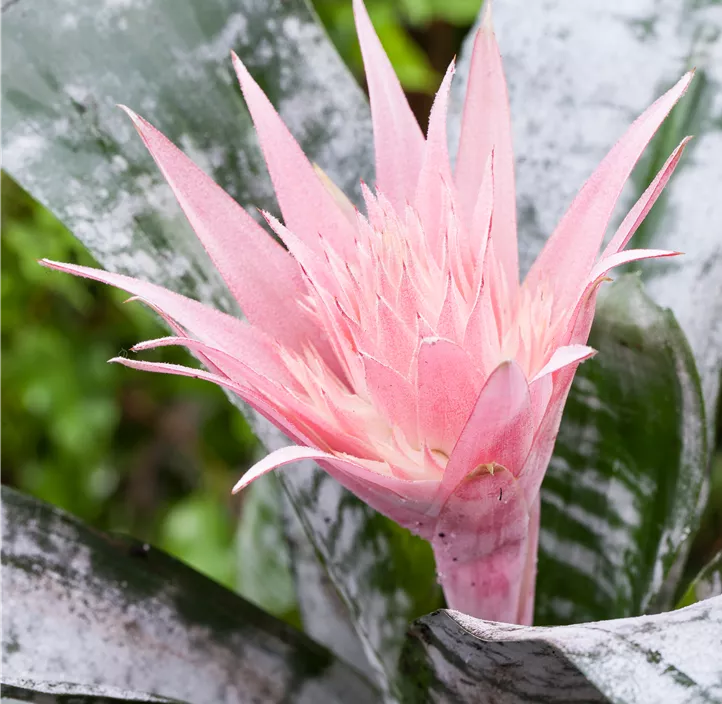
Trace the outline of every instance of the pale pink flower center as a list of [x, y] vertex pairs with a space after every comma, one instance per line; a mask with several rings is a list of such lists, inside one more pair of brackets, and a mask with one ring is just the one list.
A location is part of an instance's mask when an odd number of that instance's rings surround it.
[[325, 449], [339, 455], [352, 455], [378, 473], [392, 474], [402, 467], [406, 478], [440, 477], [449, 458], [440, 448], [425, 446], [423, 438], [410, 438], [386, 415], [369, 392], [362, 356], [372, 357], [402, 375], [414, 387], [416, 383], [416, 357], [421, 339], [439, 337], [451, 340], [468, 351], [469, 361], [480, 372], [478, 394], [485, 378], [503, 359], [516, 359], [530, 380], [548, 360], [555, 348], [555, 335], [565, 316], [557, 313], [552, 324], [552, 294], [533, 295], [523, 287], [513, 306], [504, 275], [498, 266], [489, 278], [498, 289], [493, 298], [501, 303], [493, 310], [497, 320], [489, 322], [498, 337], [498, 357], [481, 361], [471, 346], [464, 344], [466, 328], [480, 287], [484, 270], [484, 252], [470, 249], [470, 238], [463, 236], [453, 208], [447, 208], [448, 218], [435, 252], [414, 209], [410, 206], [399, 216], [383, 196], [365, 193], [369, 218], [354, 212], [357, 236], [354, 261], [344, 260], [324, 240], [318, 269], [305, 269], [309, 293], [304, 305], [328, 333], [343, 374], [335, 372], [314, 348], [307, 348], [304, 355], [284, 349], [280, 355], [298, 386], [290, 391], [308, 414], [332, 430], [324, 437], [345, 439], [341, 447], [336, 441]]

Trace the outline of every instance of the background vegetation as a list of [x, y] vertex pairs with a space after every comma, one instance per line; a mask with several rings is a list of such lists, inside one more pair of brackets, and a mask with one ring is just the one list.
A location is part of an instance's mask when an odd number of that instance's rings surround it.
[[[232, 588], [236, 580], [235, 527], [242, 502], [230, 496], [229, 489], [259, 450], [243, 419], [218, 388], [192, 379], [137, 373], [106, 363], [107, 359], [137, 342], [166, 334], [154, 316], [138, 304], [124, 304], [125, 295], [102, 285], [47, 272], [35, 263], [41, 256], [95, 266], [91, 257], [61, 224], [6, 176], [2, 180], [2, 289], [3, 481], [64, 508], [98, 528], [126, 532], [161, 547]], [[442, 72], [459, 47], [478, 10], [479, 0], [367, 0], [375, 25], [423, 126]], [[687, 569], [692, 573], [722, 547], [722, 455], [718, 449], [714, 465], [709, 506]], [[331, 0], [315, 0], [316, 9], [344, 59], [363, 81], [350, 4]], [[162, 360], [185, 362], [184, 353], [167, 347]]]

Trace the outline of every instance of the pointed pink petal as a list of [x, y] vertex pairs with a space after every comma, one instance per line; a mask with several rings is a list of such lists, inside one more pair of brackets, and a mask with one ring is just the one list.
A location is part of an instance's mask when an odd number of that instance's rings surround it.
[[446, 338], [455, 342], [460, 342], [463, 337], [463, 331], [464, 325], [461, 319], [460, 301], [452, 280], [451, 273], [447, 278], [446, 292], [444, 300], [437, 325], [437, 334], [441, 337]]
[[[331, 431], [303, 405], [294, 402], [294, 397], [266, 381], [264, 387], [262, 379], [259, 388], [251, 373], [247, 374], [243, 382], [197, 369], [175, 364], [157, 363], [118, 357], [108, 361], [142, 371], [171, 374], [196, 378], [214, 383], [233, 392], [284, 432], [291, 440], [313, 446], [326, 445], [328, 441], [336, 440], [335, 433]], [[350, 438], [343, 438], [339, 445], [352, 449], [356, 447]], [[244, 383], [247, 377], [248, 384]]]
[[494, 152], [493, 149], [486, 163], [473, 212], [472, 225], [467, 229], [469, 233], [469, 240], [470, 256], [479, 277], [484, 270], [484, 264], [492, 223], [494, 204]]
[[608, 256], [600, 260], [591, 272], [583, 290], [573, 307], [567, 323], [566, 329], [560, 340], [564, 344], [585, 344], [590, 332], [594, 315], [598, 290], [609, 270], [617, 266], [644, 259], [676, 256], [681, 253], [665, 250], [625, 250]]
[[302, 432], [293, 424], [277, 409], [272, 400], [265, 397], [257, 390], [226, 377], [198, 369], [175, 364], [151, 362], [140, 360], [134, 360], [123, 357], [117, 357], [109, 360], [110, 363], [117, 363], [136, 370], [157, 373], [177, 375], [195, 378], [213, 383], [235, 393], [243, 400], [282, 430], [290, 439], [297, 441], [307, 441], [308, 436]]
[[413, 199], [423, 158], [423, 135], [406, 99], [403, 90], [376, 34], [362, 0], [354, 0], [353, 7], [369, 92], [371, 107], [374, 138], [377, 187], [391, 202], [398, 212], [403, 212], [404, 205]]
[[[611, 150], [580, 191], [533, 265], [524, 283], [532, 293], [540, 286], [551, 280], [555, 281], [554, 298], [556, 311], [568, 307], [592, 268], [614, 208], [625, 183], [647, 144], [655, 133], [668, 113], [685, 92], [693, 76], [691, 71], [640, 116]], [[564, 272], [564, 276], [555, 276], [555, 272]]]
[[397, 291], [396, 310], [400, 318], [405, 325], [411, 329], [415, 326], [417, 313], [420, 306], [420, 295], [409, 275], [406, 265], [404, 264], [400, 283]]
[[[565, 404], [576, 370], [576, 365], [570, 365], [559, 370], [553, 381], [553, 390], [540, 424], [537, 428], [531, 448], [517, 477], [523, 489], [527, 503], [531, 503], [537, 495], [549, 464], [560, 425]], [[588, 336], [588, 328], [578, 337], [585, 340]], [[551, 377], [540, 378], [535, 384], [542, 382]]]
[[281, 210], [287, 227], [301, 237], [311, 249], [319, 250], [319, 232], [341, 256], [354, 256], [353, 226], [319, 178], [316, 172], [268, 99], [237, 56], [232, 54], [233, 63], [260, 142]]
[[309, 275], [314, 283], [332, 292], [336, 292], [337, 284], [333, 279], [322, 254], [315, 245], [310, 246], [297, 232], [288, 228], [272, 215], [264, 210], [260, 212], [270, 227], [289, 250], [300, 266], [302, 271]]
[[439, 450], [449, 456], [474, 407], [483, 379], [468, 354], [462, 347], [448, 340], [440, 338], [428, 338], [421, 342], [418, 357], [418, 410], [420, 435], [432, 450]]
[[424, 159], [415, 193], [414, 206], [420, 218], [428, 246], [432, 252], [437, 252], [440, 246], [442, 229], [446, 224], [445, 211], [448, 207], [444, 208], [446, 195], [445, 184], [452, 185], [451, 171], [448, 152], [447, 125], [447, 117], [449, 94], [455, 66], [453, 60], [448, 68], [432, 106], [429, 119], [428, 137], [425, 147]]
[[542, 422], [552, 396], [554, 385], [552, 376], [548, 374], [531, 382], [529, 386], [532, 410], [534, 427], [538, 428]]
[[200, 338], [225, 349], [232, 349], [238, 341], [237, 335], [242, 335], [249, 326], [238, 319], [167, 289], [141, 280], [99, 269], [51, 261], [43, 258], [39, 264], [56, 270], [99, 281], [124, 290], [147, 301], [158, 308], [185, 328], [191, 331]]
[[600, 260], [592, 270], [589, 276], [589, 282], [594, 282], [607, 273], [610, 269], [635, 261], [646, 259], [679, 256], [681, 252], [665, 250], [645, 249], [630, 249], [612, 254]]
[[426, 510], [438, 483], [430, 480], [409, 481], [374, 472], [355, 462], [353, 456], [347, 459], [310, 447], [292, 446], [279, 449], [264, 458], [246, 473], [233, 488], [233, 492], [237, 493], [257, 478], [274, 469], [288, 464], [304, 460], [314, 460], [338, 481], [372, 507], [402, 525], [419, 534], [427, 533], [433, 522], [427, 519]]
[[124, 108], [133, 121], [144, 142], [172, 189], [188, 220], [250, 322], [264, 330], [288, 347], [299, 351], [305, 342], [316, 338], [320, 331], [296, 304], [306, 292], [299, 268], [291, 256], [258, 225], [233, 199], [155, 128], [129, 109]]
[[[165, 323], [171, 331], [179, 337], [186, 339], [191, 339], [183, 328], [156, 306], [152, 305], [147, 301], [137, 296], [133, 296], [125, 302], [137, 301], [154, 311]], [[200, 352], [193, 352], [204, 365], [207, 369], [213, 373], [223, 375], [223, 372], [204, 355]]]
[[258, 478], [275, 469], [291, 463], [309, 459], [315, 460], [320, 458], [335, 459], [335, 456], [311, 447], [293, 446], [286, 446], [278, 449], [265, 456], [246, 472], [234, 486], [232, 490], [234, 494], [241, 491]]
[[417, 340], [415, 335], [406, 327], [393, 309], [380, 296], [377, 300], [377, 318], [378, 328], [376, 332], [378, 341], [376, 347], [379, 353], [388, 364], [403, 376], [407, 376], [416, 347]]
[[[495, 552], [508, 533], [509, 523], [524, 527], [527, 512], [519, 482], [508, 469], [499, 465], [492, 471], [484, 470], [460, 483], [445, 503], [439, 515], [438, 529], [441, 534], [433, 541], [437, 553], [442, 551], [448, 556], [456, 556], [459, 563]], [[520, 531], [518, 537], [523, 537]]]
[[130, 348], [134, 353], [167, 346], [181, 346], [185, 347], [198, 356], [209, 360], [212, 366], [223, 370], [223, 373], [236, 383], [246, 383], [266, 394], [277, 398], [287, 396], [289, 388], [297, 387], [297, 382], [284, 366], [280, 363], [273, 364], [274, 375], [272, 379], [260, 373], [257, 369], [253, 369], [235, 356], [217, 348], [197, 340], [186, 337], [164, 337], [139, 343]]
[[533, 418], [528, 386], [523, 371], [514, 360], [501, 363], [488, 378], [454, 448], [444, 473], [439, 500], [444, 501], [467, 475], [481, 465], [491, 463], [502, 465], [514, 476], [518, 474], [530, 449], [534, 433]]
[[158, 362], [150, 362], [142, 360], [137, 360], [124, 357], [115, 357], [108, 360], [109, 363], [120, 364], [124, 366], [138, 370], [196, 378], [217, 384], [234, 391], [244, 390], [244, 384], [229, 377], [221, 376], [198, 368], [194, 368], [172, 363]]
[[99, 281], [119, 288], [137, 296], [157, 308], [201, 340], [230, 354], [239, 358], [253, 368], [273, 379], [278, 366], [273, 361], [272, 344], [261, 331], [238, 319], [156, 285], [123, 275], [87, 267], [42, 260], [42, 265], [64, 272]]
[[597, 351], [592, 348], [584, 345], [569, 345], [558, 348], [540, 371], [536, 374], [532, 380], [534, 382], [545, 376], [553, 373], [571, 364], [581, 362], [595, 355]]
[[677, 166], [687, 144], [692, 138], [686, 136], [670, 156], [652, 182], [635, 204], [624, 219], [603, 253], [602, 258], [621, 251], [627, 244], [638, 228], [662, 192]]
[[489, 283], [482, 280], [477, 295], [474, 305], [467, 321], [464, 336], [464, 348], [474, 350], [482, 372], [486, 375], [490, 374], [500, 358], [501, 347], [497, 325], [489, 292]]
[[494, 149], [494, 212], [491, 236], [496, 253], [509, 284], [511, 295], [515, 295], [518, 285], [518, 266], [515, 185], [509, 102], [500, 54], [491, 24], [490, 9], [486, 9], [483, 23], [475, 38], [464, 108], [455, 175], [462, 212], [468, 224], [474, 213], [487, 161]]
[[[149, 362], [118, 357], [109, 361], [143, 371], [171, 374], [196, 378], [214, 383], [235, 393], [280, 429], [293, 441], [311, 446], [328, 446], [332, 442], [338, 451], [358, 452], [363, 446], [350, 435], [339, 438], [337, 428], [329, 425], [327, 421], [316, 413], [316, 409], [298, 401], [288, 388], [279, 387], [275, 379], [266, 378], [249, 368], [243, 369], [243, 362], [234, 358], [231, 371], [239, 375], [233, 378], [224, 375], [220, 376], [203, 370], [175, 364]], [[211, 349], [205, 347], [206, 352], [214, 356], [215, 362], [227, 369], [225, 355], [221, 358]]]
[[393, 369], [371, 357], [363, 355], [364, 368], [367, 387], [375, 406], [382, 412], [390, 424], [398, 426], [412, 445], [418, 444], [417, 416], [416, 399], [413, 386], [403, 377]]

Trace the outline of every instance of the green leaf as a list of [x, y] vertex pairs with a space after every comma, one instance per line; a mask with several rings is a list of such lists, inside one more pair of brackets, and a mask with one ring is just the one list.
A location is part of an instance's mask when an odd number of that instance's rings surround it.
[[242, 496], [241, 516], [237, 527], [236, 548], [238, 568], [237, 589], [242, 596], [275, 616], [288, 619], [298, 607], [291, 568], [291, 558], [285, 536], [281, 506], [281, 490], [276, 475], [269, 474], [254, 482]]
[[694, 579], [678, 603], [676, 608], [680, 608], [717, 596], [722, 595], [722, 551], [719, 551], [699, 573]]
[[596, 357], [580, 366], [569, 397], [552, 462], [542, 488], [543, 504], [536, 615], [538, 623], [576, 622], [637, 615], [654, 607], [665, 578], [696, 525], [696, 518], [707, 462], [702, 395], [695, 364], [685, 338], [671, 312], [661, 309], [644, 294], [638, 275], [624, 275], [601, 296], [589, 344], [600, 351]]
[[233, 525], [222, 501], [211, 492], [205, 491], [197, 491], [190, 496], [174, 503], [163, 519], [158, 540], [160, 548], [172, 555], [181, 556], [199, 572], [230, 588], [234, 587], [233, 550]]
[[162, 553], [127, 538], [107, 536], [92, 530], [63, 512], [4, 487], [2, 491], [3, 535], [3, 678], [14, 681], [29, 679], [53, 684], [73, 681], [80, 688], [97, 683], [121, 690], [144, 691], [197, 704], [239, 704], [250, 701], [349, 702], [378, 702], [378, 691], [351, 668], [335, 659], [326, 649], [227, 590]]
[[681, 610], [658, 615], [560, 627], [522, 627], [478, 620], [453, 611], [440, 611], [423, 618], [413, 626], [404, 656], [404, 668], [410, 674], [403, 701], [409, 704], [433, 702], [516, 704], [531, 702], [577, 702], [587, 704], [679, 704], [695, 702], [722, 702], [722, 683], [719, 664], [719, 644], [722, 639], [722, 596]]
[[[359, 198], [359, 179], [373, 182], [371, 127], [366, 100], [303, 0], [207, 0], [202, 3], [178, 3], [173, 0], [95, 4], [69, 0], [23, 0], [6, 5], [3, 74], [5, 166], [25, 189], [55, 212], [105, 268], [141, 277], [233, 312], [236, 307], [182, 215], [170, 191], [125, 116], [114, 105], [120, 101], [139, 111], [189, 154], [243, 205], [274, 209], [272, 191], [243, 102], [232, 75], [229, 52], [235, 50], [252, 71], [310, 157], [352, 197]], [[312, 464], [290, 468], [279, 477], [312, 544], [296, 552], [305, 563], [294, 568], [297, 574], [314, 567], [307, 560], [321, 558], [329, 578], [296, 582], [305, 629], [338, 653], [362, 653], [360, 646], [348, 647], [349, 618], [383, 687], [390, 687], [407, 624], [440, 603], [429, 547], [374, 513]], [[277, 429], [245, 409], [254, 432], [270, 451], [289, 442]], [[340, 598], [343, 607], [332, 611], [325, 608], [328, 598]], [[327, 591], [314, 589], [324, 581]], [[315, 615], [324, 611], [323, 624]]]
[[[651, 212], [649, 224], [630, 245], [682, 250], [686, 254], [664, 263], [643, 263], [641, 276], [654, 303], [673, 312], [667, 315], [635, 294], [629, 303], [619, 294], [612, 308], [600, 309], [590, 344], [601, 351], [596, 358], [580, 367], [563, 420], [555, 455], [543, 486], [537, 621], [555, 623], [635, 615], [646, 609], [670, 608], [680, 569], [672, 563], [675, 556], [682, 561], [701, 512], [700, 487], [709, 460], [703, 441], [711, 442], [722, 359], [722, 200], [715, 195], [722, 155], [722, 106], [715, 96], [722, 82], [722, 11], [714, 0], [682, 5], [671, 0], [626, 2], [557, 0], [541, 3], [507, 0], [494, 8], [494, 22], [508, 79], [515, 144], [521, 269], [526, 271], [580, 187], [632, 120], [692, 65], [698, 68], [692, 90], [675, 110], [634, 175], [617, 217], [628, 209], [681, 138], [690, 132], [697, 135], [664, 196]], [[462, 51], [452, 103], [451, 144], [456, 144], [471, 49], [470, 38]], [[695, 367], [699, 373], [704, 406], [702, 410]], [[659, 406], [665, 397], [676, 406]]]

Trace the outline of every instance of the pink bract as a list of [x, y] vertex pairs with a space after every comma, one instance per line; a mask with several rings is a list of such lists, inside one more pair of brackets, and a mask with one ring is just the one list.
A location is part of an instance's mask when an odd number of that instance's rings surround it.
[[559, 427], [563, 407], [577, 366], [595, 352], [586, 346], [598, 287], [612, 267], [635, 260], [676, 254], [657, 250], [623, 250], [675, 169], [687, 140], [680, 144], [599, 257], [600, 246], [622, 188], [644, 148], [692, 79], [689, 73], [634, 122], [582, 188], [521, 285], [518, 270], [514, 174], [509, 107], [501, 60], [488, 13], [475, 38], [456, 166], [451, 168], [447, 147], [447, 107], [454, 66], [450, 65], [434, 102], [424, 138], [360, 0], [353, 4], [370, 93], [377, 173], [375, 189], [364, 187], [364, 215], [307, 158], [238, 57], [232, 59], [258, 134], [284, 221], [264, 215], [285, 248], [270, 236], [237, 203], [146, 121], [127, 110], [185, 213], [247, 318], [247, 323], [147, 282], [95, 269], [44, 261], [47, 266], [121, 287], [160, 312], [176, 335], [143, 343], [136, 350], [183, 344], [205, 364], [206, 370], [120, 358], [112, 360], [137, 369], [199, 377], [229, 389], [282, 430], [296, 444], [271, 453], [242, 477], [236, 491], [270, 470], [301, 459], [312, 459], [365, 502], [432, 543], [448, 606], [482, 618], [529, 624], [532, 618], [539, 519], [539, 491]]

